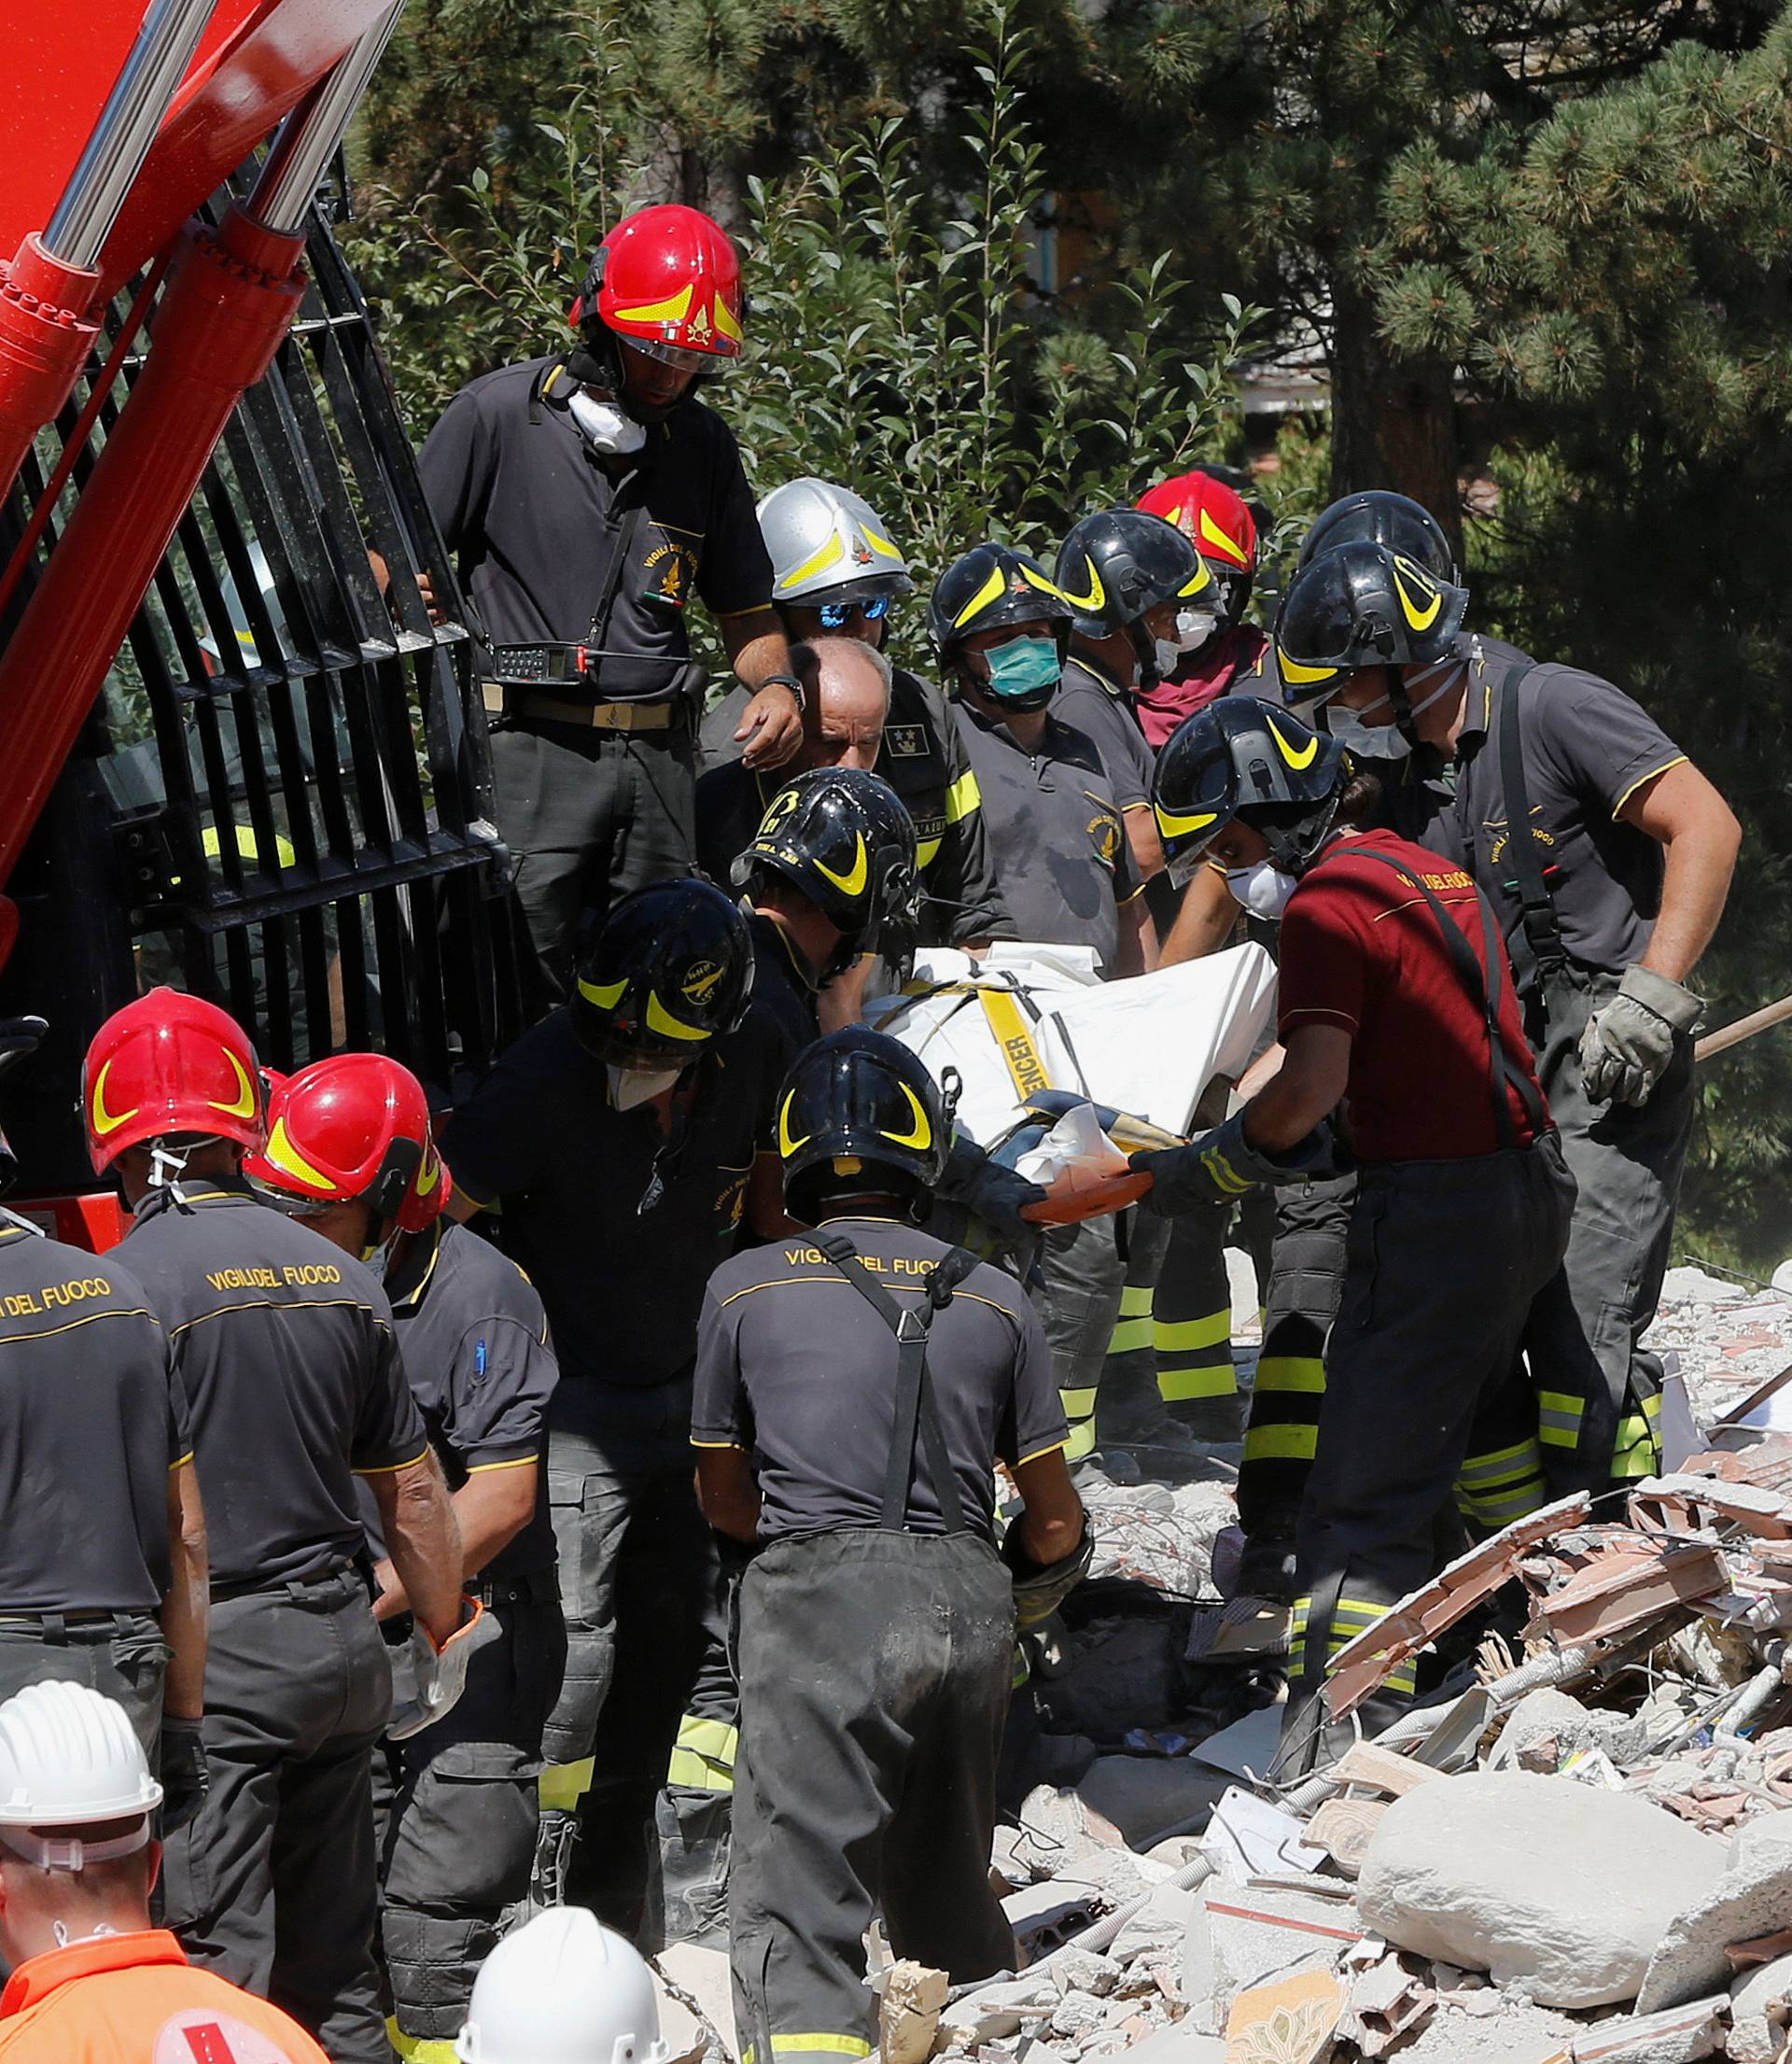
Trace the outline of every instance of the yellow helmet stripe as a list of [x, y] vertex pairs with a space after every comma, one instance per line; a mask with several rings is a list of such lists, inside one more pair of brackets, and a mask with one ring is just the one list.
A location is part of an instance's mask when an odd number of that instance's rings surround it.
[[1310, 667], [1293, 661], [1282, 648], [1277, 647], [1276, 653], [1278, 667], [1283, 680], [1292, 684], [1312, 684], [1323, 682], [1338, 676], [1344, 670], [1333, 665]]
[[1161, 833], [1167, 838], [1187, 836], [1205, 829], [1217, 821], [1220, 813], [1216, 811], [1181, 815], [1169, 812], [1159, 806], [1155, 811]]
[[693, 284], [688, 282], [676, 294], [657, 302], [615, 310], [615, 319], [643, 322], [670, 322], [683, 319], [689, 314], [693, 291]]
[[892, 1144], [922, 1150], [927, 1149], [932, 1143], [932, 1128], [925, 1107], [912, 1088], [906, 1082], [899, 1082], [898, 1086], [910, 1107], [915, 1122], [911, 1130], [905, 1133], [884, 1130], [882, 1136]]
[[1204, 561], [1200, 560], [1197, 555], [1197, 563], [1196, 572], [1189, 581], [1177, 590], [1178, 597], [1191, 597], [1200, 593], [1211, 584], [1212, 578]]
[[694, 1027], [671, 1016], [663, 1004], [656, 991], [650, 991], [646, 1015], [647, 1028], [666, 1037], [682, 1041], [702, 1042], [710, 1036], [707, 1028]]
[[282, 1117], [277, 1119], [263, 1152], [265, 1160], [273, 1167], [318, 1189], [329, 1190], [337, 1186], [332, 1178], [311, 1164], [294, 1146]]
[[795, 1091], [791, 1090], [785, 1098], [779, 1113], [778, 1127], [778, 1144], [780, 1157], [789, 1159], [814, 1135], [805, 1135], [799, 1139], [791, 1137], [789, 1122], [791, 1106], [794, 1101]]
[[1294, 748], [1274, 721], [1270, 720], [1267, 724], [1287, 764], [1295, 770], [1301, 771], [1311, 765], [1317, 754], [1319, 740], [1317, 735], [1311, 736], [1304, 749]]
[[1057, 600], [1068, 600], [1062, 590], [1050, 579], [1023, 564], [1019, 569], [1023, 580], [1039, 592]]
[[259, 1106], [256, 1084], [239, 1058], [227, 1047], [220, 1047], [237, 1079], [238, 1092], [235, 1098], [228, 1101], [206, 1100], [208, 1107], [223, 1115], [246, 1120], [255, 1116]]
[[578, 991], [582, 998], [599, 1009], [612, 1009], [620, 1001], [627, 987], [627, 977], [611, 984], [600, 985], [582, 979], [578, 982]]
[[857, 833], [856, 836], [856, 852], [853, 864], [845, 873], [837, 873], [817, 858], [813, 861], [817, 870], [845, 894], [855, 898], [863, 893], [869, 879], [868, 852], [862, 833]]
[[1001, 568], [992, 570], [981, 587], [953, 620], [953, 628], [961, 628], [984, 609], [998, 600], [1006, 590], [1006, 583]]
[[861, 526], [861, 534], [873, 551], [890, 559], [900, 562], [903, 556], [900, 551], [878, 532], [866, 526]]
[[95, 1132], [104, 1136], [118, 1129], [138, 1114], [140, 1106], [117, 1114], [107, 1111], [105, 1102], [105, 1083], [113, 1062], [107, 1060], [101, 1068], [95, 1080], [91, 1099], [91, 1120]]
[[833, 533], [806, 559], [788, 573], [777, 585], [787, 589], [805, 582], [845, 557], [845, 547], [837, 533]]
[[1249, 555], [1241, 541], [1236, 539], [1220, 527], [1208, 511], [1204, 509], [1200, 512], [1199, 526], [1202, 538], [1235, 555], [1241, 565], [1248, 565]]
[[726, 302], [720, 295], [712, 302], [712, 312], [715, 327], [720, 333], [732, 342], [740, 343], [743, 339], [742, 327]]
[[1086, 593], [1078, 594], [1060, 583], [1059, 587], [1064, 598], [1075, 608], [1090, 612], [1099, 611], [1106, 602], [1105, 589], [1099, 571], [1090, 556], [1085, 553], [1085, 565], [1088, 575], [1089, 585]]
[[[1393, 560], [1393, 574], [1404, 612], [1411, 628], [1421, 631], [1427, 630], [1436, 619], [1442, 608], [1443, 593], [1428, 575], [1411, 562], [1396, 555]], [[1409, 577], [1421, 597], [1429, 589], [1432, 597], [1428, 608], [1415, 600], [1407, 584]]]

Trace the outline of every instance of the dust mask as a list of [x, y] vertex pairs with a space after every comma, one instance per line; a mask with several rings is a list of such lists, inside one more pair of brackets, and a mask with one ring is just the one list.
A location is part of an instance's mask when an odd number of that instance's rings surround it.
[[1218, 619], [1209, 611], [1184, 609], [1177, 612], [1175, 623], [1176, 635], [1174, 639], [1154, 638], [1154, 650], [1156, 671], [1161, 679], [1169, 677], [1184, 656], [1197, 650], [1208, 641], [1216, 626]]
[[613, 1064], [606, 1064], [609, 1102], [619, 1112], [630, 1110], [673, 1088], [679, 1079], [680, 1070], [647, 1071], [622, 1068]]
[[[1407, 724], [1452, 693], [1466, 676], [1469, 661], [1451, 656], [1424, 668], [1405, 683], [1408, 703]], [[1349, 713], [1359, 722], [1389, 706], [1393, 700], [1392, 695], [1384, 695]], [[1441, 677], [1440, 685], [1430, 686]]]
[[645, 442], [645, 428], [616, 401], [592, 396], [581, 388], [570, 395], [568, 405], [571, 415], [591, 446], [602, 455], [623, 456], [641, 450]]
[[1225, 876], [1226, 887], [1236, 902], [1252, 915], [1267, 921], [1279, 921], [1298, 884], [1297, 878], [1276, 868], [1270, 861], [1265, 860], [1245, 868], [1227, 870]]

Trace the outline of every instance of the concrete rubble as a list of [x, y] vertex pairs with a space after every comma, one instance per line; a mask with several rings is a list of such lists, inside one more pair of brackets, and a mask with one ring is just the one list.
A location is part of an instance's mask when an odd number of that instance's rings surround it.
[[1281, 1682], [1272, 1660], [1214, 1641], [1235, 1583], [1234, 1448], [1215, 1449], [1195, 1481], [1118, 1487], [1101, 1496], [1097, 1570], [1030, 1658], [1042, 1730], [991, 1865], [1019, 1940], [1021, 1970], [968, 1987], [906, 1965], [880, 1973], [885, 2056], [896, 2063], [1072, 2064], [1122, 2056], [1141, 2064], [1792, 2064], [1792, 1386], [1761, 1396], [1792, 1361], [1792, 1265], [1783, 1291], [1674, 1270], [1653, 1342], [1681, 1365], [1663, 1409], [1664, 1472], [1618, 1498], [1565, 1500], [1477, 1546], [1339, 1654], [1327, 1703], [1341, 1727], [1407, 1655], [1419, 1659], [1421, 1710], [1383, 1741], [1362, 1740], [1306, 1778], [1275, 1770]]

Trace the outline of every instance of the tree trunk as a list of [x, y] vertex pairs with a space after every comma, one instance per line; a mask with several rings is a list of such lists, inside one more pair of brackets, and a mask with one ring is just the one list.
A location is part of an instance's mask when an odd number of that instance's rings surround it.
[[1335, 320], [1332, 345], [1332, 490], [1335, 496], [1369, 487], [1391, 488], [1418, 500], [1439, 519], [1461, 556], [1462, 524], [1454, 416], [1453, 368], [1444, 359], [1394, 359], [1379, 335], [1372, 301], [1340, 279], [1335, 287]]

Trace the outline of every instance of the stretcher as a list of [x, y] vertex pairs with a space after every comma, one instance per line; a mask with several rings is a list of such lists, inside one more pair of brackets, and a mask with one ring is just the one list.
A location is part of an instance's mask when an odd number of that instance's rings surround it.
[[1276, 969], [1268, 955], [1254, 943], [1147, 975], [1102, 983], [1087, 950], [1023, 942], [1000, 942], [980, 962], [945, 948], [922, 953], [906, 992], [871, 1003], [865, 1021], [903, 1040], [945, 1087], [949, 1070], [959, 1077], [957, 1123], [978, 1144], [992, 1149], [1032, 1116], [1043, 1092], [1069, 1091], [1166, 1135], [1186, 1136], [1202, 1096], [1216, 1076], [1236, 1080], [1248, 1065], [1273, 1014]]

